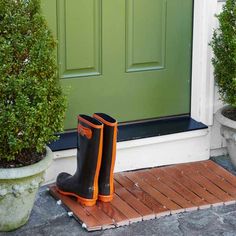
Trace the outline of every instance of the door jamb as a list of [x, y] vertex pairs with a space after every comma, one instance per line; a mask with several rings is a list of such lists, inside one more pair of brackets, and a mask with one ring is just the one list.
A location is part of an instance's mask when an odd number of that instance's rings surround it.
[[208, 1], [204, 0], [195, 0], [194, 3], [193, 33], [192, 65], [192, 77], [191, 100], [191, 117], [196, 120], [201, 122], [207, 125], [213, 125], [214, 88], [214, 84], [213, 67], [211, 63], [211, 59], [213, 54], [209, 44], [210, 40], [211, 41], [213, 30], [216, 26], [215, 14], [217, 11], [217, 0], [212, 0]]

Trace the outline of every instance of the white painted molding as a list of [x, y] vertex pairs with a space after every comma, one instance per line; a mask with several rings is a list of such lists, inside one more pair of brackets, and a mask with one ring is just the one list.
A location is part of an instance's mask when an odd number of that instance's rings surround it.
[[117, 156], [115, 168], [115, 172], [119, 172], [124, 171], [154, 167], [174, 164], [181, 163], [200, 161], [209, 159], [210, 154], [209, 143], [209, 134], [208, 130], [202, 130], [201, 132], [195, 131], [183, 133], [179, 135], [174, 134], [168, 135], [173, 137], [167, 137], [164, 141], [165, 135], [162, 140], [158, 139], [153, 142], [147, 142], [140, 145], [135, 146], [123, 147], [117, 150]]
[[213, 71], [211, 63], [212, 52], [209, 43], [212, 37], [213, 28], [215, 28], [215, 13], [217, 12], [217, 8], [218, 0], [212, 0], [208, 1], [204, 0], [195, 0], [194, 7], [193, 41], [192, 66], [192, 85], [191, 108], [191, 115], [194, 119], [203, 123], [207, 125], [213, 125], [213, 115], [214, 93], [214, 84]]
[[[148, 138], [139, 139], [127, 141], [119, 142], [117, 144], [117, 150], [130, 149], [128, 148], [140, 147], [148, 145], [159, 144], [167, 142], [172, 142], [181, 140], [185, 140], [191, 138], [200, 137], [208, 135], [209, 131], [209, 129], [203, 129], [201, 130], [191, 131], [178, 133], [174, 134], [159, 136]], [[77, 150], [78, 149], [68, 149], [70, 150], [66, 150], [54, 152], [54, 156], [53, 159], [55, 160], [59, 159], [68, 158], [76, 156]]]

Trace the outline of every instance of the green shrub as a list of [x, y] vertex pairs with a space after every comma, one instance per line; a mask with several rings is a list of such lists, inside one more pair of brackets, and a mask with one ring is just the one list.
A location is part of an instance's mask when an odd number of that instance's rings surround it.
[[226, 103], [231, 105], [232, 107], [236, 108], [236, 0], [227, 0], [225, 6], [224, 4], [223, 10], [217, 17], [219, 21], [219, 28], [214, 31], [213, 38], [211, 44], [213, 50], [215, 55], [212, 61], [213, 62], [215, 79], [218, 86], [220, 95], [222, 100]]
[[39, 0], [0, 0], [0, 160], [16, 160], [18, 156], [27, 151], [34, 153], [40, 153], [44, 152], [46, 143], [56, 139], [54, 133], [62, 130], [65, 108], [65, 97], [62, 92], [57, 75], [57, 70], [55, 56], [55, 51], [56, 43], [41, 13]]

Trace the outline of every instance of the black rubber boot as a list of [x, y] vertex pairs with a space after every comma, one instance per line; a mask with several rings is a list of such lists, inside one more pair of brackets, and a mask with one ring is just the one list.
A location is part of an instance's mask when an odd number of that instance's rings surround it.
[[76, 173], [72, 176], [67, 173], [62, 173], [58, 175], [56, 183], [58, 191], [62, 194], [76, 197], [78, 201], [82, 204], [88, 206], [94, 206], [98, 197], [98, 178], [101, 164], [103, 141], [103, 124], [99, 121], [89, 116], [83, 115], [79, 115], [78, 120], [78, 145], [79, 149], [77, 151], [77, 168]]
[[103, 141], [103, 150], [101, 167], [99, 175], [99, 190], [98, 199], [104, 202], [109, 202], [113, 199], [114, 187], [114, 179], [113, 181], [114, 175], [114, 168], [116, 156], [116, 152], [117, 132], [117, 121], [113, 118], [103, 113], [96, 113], [92, 116], [94, 117], [98, 120], [102, 122], [104, 126]]

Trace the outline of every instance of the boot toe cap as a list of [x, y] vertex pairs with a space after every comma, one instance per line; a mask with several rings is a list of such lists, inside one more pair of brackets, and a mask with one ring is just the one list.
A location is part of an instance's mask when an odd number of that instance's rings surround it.
[[70, 176], [71, 178], [71, 175], [67, 173], [63, 172], [64, 173], [60, 173], [57, 177], [56, 182], [57, 187], [62, 190], [65, 188], [63, 187], [65, 184], [65, 183]]

